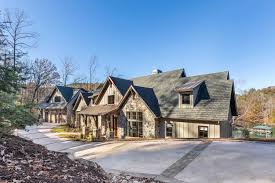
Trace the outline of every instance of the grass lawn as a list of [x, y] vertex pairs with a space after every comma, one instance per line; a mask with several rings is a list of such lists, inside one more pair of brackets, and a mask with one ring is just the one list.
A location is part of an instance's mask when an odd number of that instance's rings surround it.
[[57, 135], [63, 138], [65, 138], [69, 140], [76, 141], [88, 141], [86, 139], [82, 139], [79, 133], [61, 133]]
[[51, 132], [57, 133], [72, 132], [80, 132], [80, 129], [76, 128], [72, 128], [67, 125], [59, 125], [61, 126], [57, 126], [53, 128], [52, 128]]

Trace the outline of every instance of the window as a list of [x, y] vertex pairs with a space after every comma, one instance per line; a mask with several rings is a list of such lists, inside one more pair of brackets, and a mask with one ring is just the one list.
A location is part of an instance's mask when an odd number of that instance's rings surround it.
[[59, 96], [55, 96], [54, 101], [55, 102], [61, 102], [61, 97]]
[[109, 95], [108, 98], [108, 104], [114, 104], [114, 102], [115, 96], [113, 95]]
[[142, 112], [126, 112], [127, 122], [127, 133], [129, 136], [136, 137], [142, 137], [143, 135], [143, 119]]
[[206, 126], [199, 126], [198, 128], [198, 132], [199, 138], [208, 138], [208, 127]]
[[190, 102], [190, 94], [181, 94], [181, 104], [190, 104], [191, 100]]

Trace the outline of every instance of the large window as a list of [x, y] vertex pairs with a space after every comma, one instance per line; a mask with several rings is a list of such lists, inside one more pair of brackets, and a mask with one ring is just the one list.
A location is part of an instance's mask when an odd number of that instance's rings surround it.
[[61, 97], [59, 96], [55, 96], [54, 101], [55, 102], [61, 102]]
[[181, 104], [190, 104], [191, 100], [190, 99], [190, 94], [181, 94]]
[[109, 95], [108, 98], [108, 104], [114, 104], [115, 98], [115, 96], [113, 95]]
[[142, 112], [133, 112], [131, 111], [126, 113], [127, 121], [127, 133], [129, 136], [136, 137], [142, 137], [143, 135], [143, 116]]

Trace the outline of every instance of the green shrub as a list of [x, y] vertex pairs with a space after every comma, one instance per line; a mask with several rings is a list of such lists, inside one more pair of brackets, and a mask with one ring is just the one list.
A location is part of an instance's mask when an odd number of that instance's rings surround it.
[[9, 133], [14, 129], [19, 128], [23, 128], [28, 125], [31, 125], [37, 122], [37, 117], [34, 113], [30, 113], [30, 109], [23, 105], [19, 104], [16, 103], [16, 98], [15, 94], [12, 94], [0, 91], [0, 134]]
[[249, 130], [245, 128], [245, 129], [242, 130], [242, 134], [244, 138], [249, 138]]

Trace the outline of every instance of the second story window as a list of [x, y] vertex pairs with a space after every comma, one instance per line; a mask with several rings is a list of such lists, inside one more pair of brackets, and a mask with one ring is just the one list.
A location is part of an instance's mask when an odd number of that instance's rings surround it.
[[115, 96], [113, 95], [109, 95], [108, 98], [108, 104], [114, 104], [115, 100]]
[[181, 94], [181, 100], [182, 98], [181, 103], [182, 104], [189, 104], [190, 105], [191, 104], [190, 95], [191, 94]]
[[61, 97], [59, 96], [55, 96], [54, 101], [55, 102], [61, 102]]

